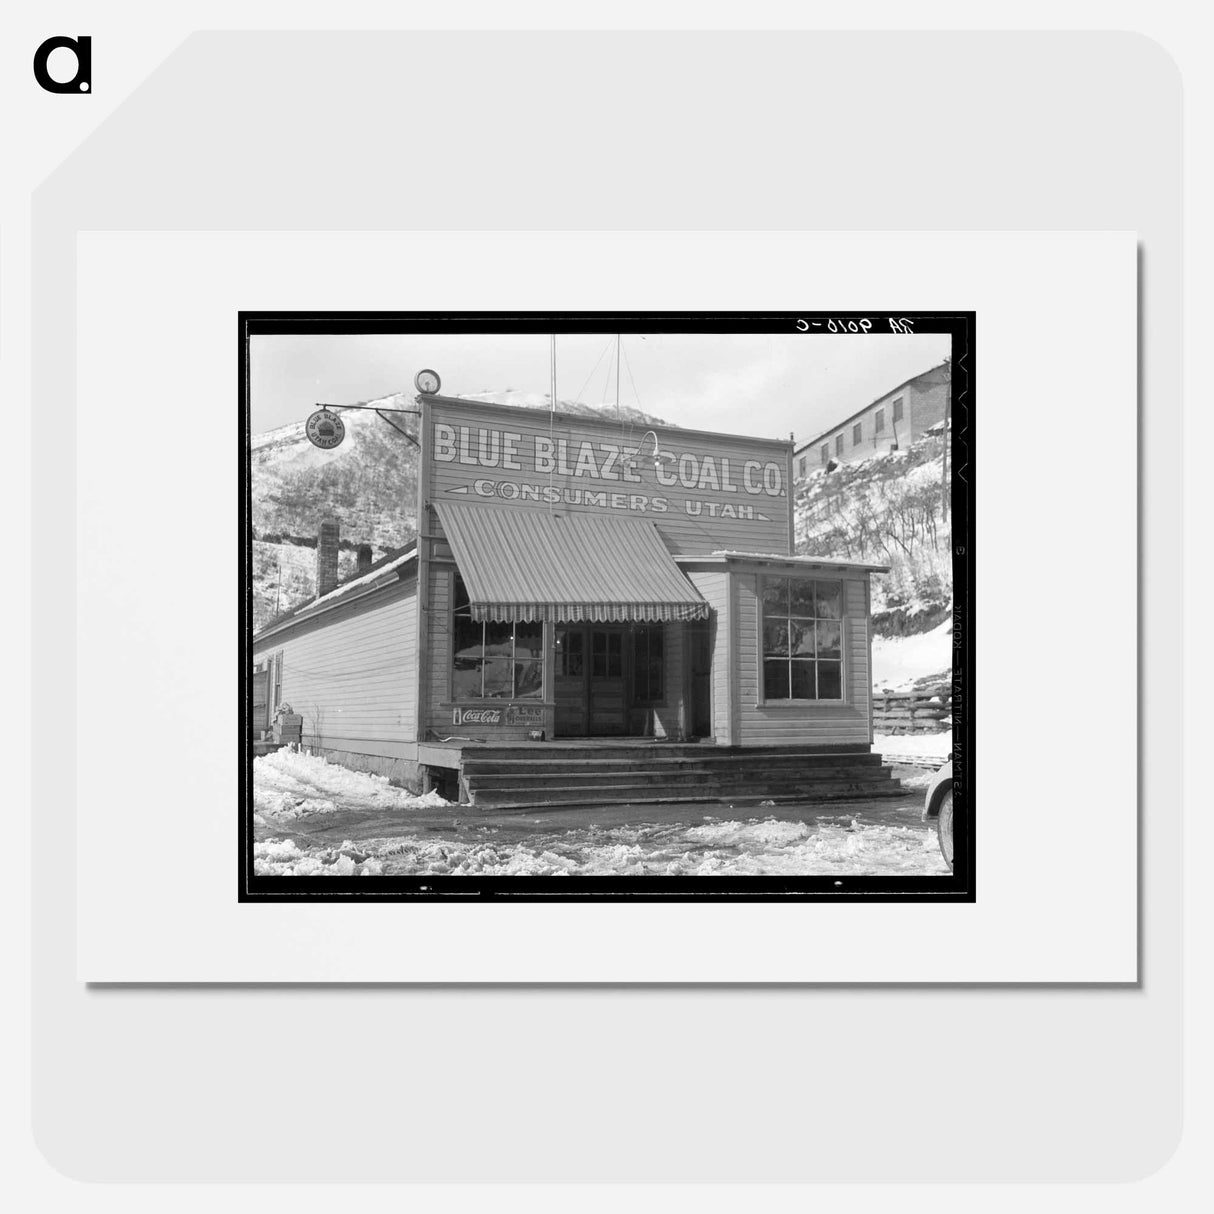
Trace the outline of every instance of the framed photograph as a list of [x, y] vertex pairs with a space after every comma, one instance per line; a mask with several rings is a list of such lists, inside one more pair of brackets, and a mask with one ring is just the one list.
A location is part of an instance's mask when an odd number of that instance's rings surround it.
[[238, 846], [240, 900], [974, 900], [973, 750], [975, 313], [873, 311], [787, 313], [242, 312], [239, 317], [241, 610]]

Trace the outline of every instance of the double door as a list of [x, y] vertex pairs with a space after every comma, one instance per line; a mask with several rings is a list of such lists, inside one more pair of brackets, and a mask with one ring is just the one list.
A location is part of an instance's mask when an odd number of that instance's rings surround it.
[[606, 625], [561, 625], [556, 630], [556, 709], [555, 730], [556, 736], [615, 736], [627, 733], [629, 716], [629, 670], [626, 627]]

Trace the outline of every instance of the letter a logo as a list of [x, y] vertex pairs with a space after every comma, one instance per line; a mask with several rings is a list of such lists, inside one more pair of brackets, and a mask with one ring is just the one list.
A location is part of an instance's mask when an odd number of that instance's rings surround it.
[[[63, 36], [48, 38], [36, 50], [33, 59], [33, 71], [38, 84], [47, 92], [63, 94], [80, 94], [91, 92], [91, 36], [79, 36], [74, 39]], [[76, 60], [76, 72], [71, 80], [61, 82], [51, 78], [47, 66], [50, 55], [57, 49], [70, 49]]]

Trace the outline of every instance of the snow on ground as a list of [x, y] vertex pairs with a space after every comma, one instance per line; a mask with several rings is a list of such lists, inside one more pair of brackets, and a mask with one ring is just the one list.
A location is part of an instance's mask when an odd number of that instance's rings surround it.
[[934, 875], [946, 872], [934, 832], [916, 827], [865, 825], [842, 815], [810, 825], [776, 819], [710, 822], [699, 825], [646, 825], [601, 829], [593, 826], [505, 840], [500, 829], [487, 827], [457, 833], [451, 838], [384, 837], [333, 847], [302, 846], [293, 840], [268, 839], [254, 844], [255, 869], [260, 874], [275, 875], [584, 875]]
[[290, 820], [318, 813], [332, 813], [339, 809], [410, 810], [441, 808], [449, 803], [433, 792], [417, 797], [405, 790], [391, 786], [385, 777], [351, 770], [305, 751], [282, 750], [254, 759], [254, 813], [264, 822], [269, 819]]
[[927, 633], [900, 637], [874, 636], [872, 648], [873, 666], [873, 687], [877, 690], [909, 690], [918, 679], [952, 671], [952, 621], [947, 619]]
[[941, 764], [952, 755], [952, 736], [951, 729], [940, 733], [930, 734], [904, 734], [892, 735], [876, 733], [873, 739], [873, 749], [884, 756], [888, 761], [890, 757], [903, 757], [915, 759], [934, 760]]

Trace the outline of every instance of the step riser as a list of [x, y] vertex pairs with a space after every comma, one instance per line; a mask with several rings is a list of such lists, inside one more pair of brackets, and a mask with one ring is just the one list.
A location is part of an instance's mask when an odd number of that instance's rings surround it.
[[504, 776], [527, 778], [540, 775], [588, 772], [624, 772], [637, 770], [664, 771], [676, 776], [684, 772], [730, 772], [739, 770], [794, 771], [879, 768], [882, 764], [881, 755], [874, 754], [867, 756], [829, 756], [765, 758], [760, 762], [724, 758], [659, 760], [648, 757], [646, 761], [595, 760], [562, 762], [545, 761], [537, 762], [497, 762], [490, 760], [465, 760], [462, 769], [465, 777]]
[[902, 795], [902, 790], [883, 787], [879, 789], [856, 788], [828, 792], [801, 793], [778, 790], [756, 792], [743, 796], [726, 794], [686, 796], [677, 794], [621, 797], [606, 793], [595, 796], [568, 796], [555, 794], [548, 798], [487, 800], [477, 799], [469, 808], [475, 811], [522, 810], [564, 806], [579, 806], [583, 807], [683, 803], [693, 804], [718, 803], [740, 809], [753, 809], [768, 801], [777, 804], [812, 804], [862, 800], [873, 800]]
[[740, 747], [733, 748], [710, 745], [650, 744], [602, 747], [552, 746], [537, 743], [531, 745], [505, 746], [469, 746], [464, 748], [461, 756], [464, 763], [479, 761], [526, 762], [532, 761], [549, 762], [626, 761], [687, 758], [748, 760], [770, 757], [830, 758], [845, 754], [850, 758], [861, 758], [873, 754], [865, 744], [828, 744], [804, 746]]
[[500, 774], [468, 776], [465, 781], [469, 789], [477, 791], [523, 789], [536, 791], [556, 787], [640, 785], [679, 788], [711, 785], [729, 787], [759, 783], [770, 784], [790, 782], [807, 785], [821, 782], [830, 783], [842, 781], [879, 781], [893, 774], [888, 767], [875, 766], [861, 769], [839, 767], [810, 773], [793, 770], [787, 772], [763, 771], [690, 771], [677, 773], [636, 771], [604, 772], [574, 772], [539, 774]]
[[670, 786], [598, 786], [541, 790], [489, 790], [473, 792], [473, 807], [482, 809], [545, 804], [615, 804], [681, 801], [695, 802], [720, 800], [753, 803], [766, 799], [798, 800], [811, 802], [844, 798], [895, 796], [902, 795], [904, 791], [898, 781], [887, 779], [875, 781], [863, 780], [800, 783], [794, 782], [757, 783], [744, 789], [706, 785], [693, 788]]

